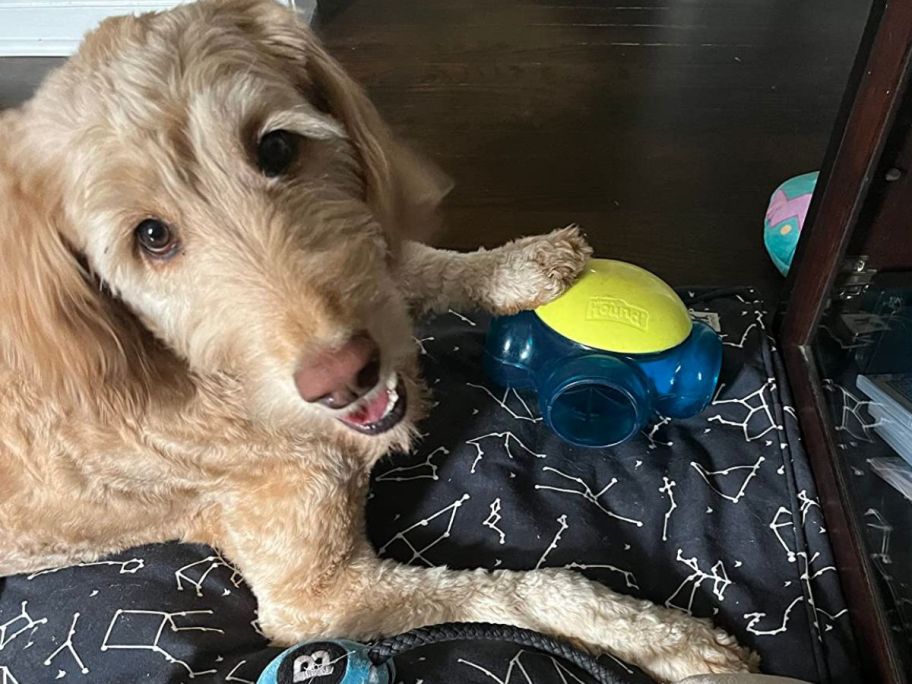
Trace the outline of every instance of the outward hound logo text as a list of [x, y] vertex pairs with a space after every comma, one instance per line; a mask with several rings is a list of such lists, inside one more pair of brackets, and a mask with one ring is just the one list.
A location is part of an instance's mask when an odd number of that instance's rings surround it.
[[295, 683], [302, 682], [319, 677], [327, 676], [332, 674], [334, 670], [329, 653], [325, 650], [315, 651], [312, 655], [303, 655], [298, 657], [294, 662], [294, 675], [293, 680]]
[[622, 299], [610, 297], [593, 297], [588, 300], [586, 315], [586, 319], [592, 321], [608, 321], [620, 323], [644, 331], [648, 330], [649, 315], [646, 310], [631, 305]]

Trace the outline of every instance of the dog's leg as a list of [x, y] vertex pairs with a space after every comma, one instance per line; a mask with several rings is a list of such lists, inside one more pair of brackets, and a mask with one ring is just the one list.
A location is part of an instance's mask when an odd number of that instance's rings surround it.
[[463, 309], [481, 308], [500, 315], [533, 308], [549, 301], [563, 292], [577, 278], [591, 254], [591, 250], [577, 227], [571, 226], [544, 235], [523, 238], [494, 249], [464, 253], [437, 249], [415, 242], [406, 242], [397, 270], [402, 291], [417, 311], [442, 311], [448, 308]]
[[452, 621], [504, 623], [527, 628], [568, 640], [594, 653], [609, 653], [638, 666], [658, 680], [675, 681], [694, 674], [748, 672], [753, 657], [724, 632], [714, 629], [709, 623], [651, 603], [620, 595], [569, 570], [549, 569], [526, 572], [502, 571], [454, 571], [443, 568], [425, 569], [373, 558], [371, 552], [360, 553], [336, 576], [334, 585], [317, 592], [318, 604], [308, 597], [309, 590], [260, 607], [261, 625], [284, 643], [319, 634], [362, 639], [395, 634], [420, 626]]
[[[398, 633], [414, 627], [448, 621], [493, 622], [520, 626], [568, 640], [593, 653], [609, 653], [638, 666], [658, 680], [676, 681], [692, 674], [748, 671], [751, 656], [739, 647], [731, 636], [687, 615], [643, 601], [620, 595], [569, 570], [549, 569], [526, 572], [502, 571], [457, 571], [419, 568], [365, 556], [346, 570], [337, 590], [341, 605], [332, 617], [331, 633], [367, 638]], [[342, 597], [357, 597], [347, 605], [341, 604]]]
[[551, 569], [523, 572], [454, 571], [444, 568], [420, 568], [378, 558], [364, 536], [362, 507], [366, 482], [357, 477], [347, 482], [316, 475], [311, 468], [307, 474], [263, 477], [223, 509], [224, 537], [219, 544], [237, 563], [259, 599], [259, 621], [266, 634], [283, 645], [318, 635], [369, 639], [446, 621], [480, 621], [512, 624], [563, 638], [597, 653], [607, 652], [639, 666], [659, 680], [673, 681], [698, 673], [746, 672], [757, 660], [729, 635], [683, 613], [618, 594], [569, 570]]

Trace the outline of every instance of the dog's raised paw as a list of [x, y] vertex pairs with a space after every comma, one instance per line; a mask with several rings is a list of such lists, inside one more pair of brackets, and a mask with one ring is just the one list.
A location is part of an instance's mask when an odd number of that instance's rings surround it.
[[592, 250], [578, 226], [572, 225], [565, 228], [556, 230], [545, 236], [541, 243], [537, 245], [536, 261], [540, 266], [554, 286], [555, 298], [576, 281], [592, 254]]
[[578, 226], [572, 225], [544, 235], [524, 238], [506, 246], [509, 256], [505, 263], [506, 269], [503, 280], [510, 283], [503, 290], [511, 295], [500, 302], [500, 313], [513, 313], [526, 309], [532, 309], [555, 299], [576, 281], [592, 254], [592, 250]]

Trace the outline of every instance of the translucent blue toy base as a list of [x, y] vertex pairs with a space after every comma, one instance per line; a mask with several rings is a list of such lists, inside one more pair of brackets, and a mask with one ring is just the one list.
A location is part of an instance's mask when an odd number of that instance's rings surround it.
[[620, 354], [588, 348], [553, 331], [532, 311], [493, 320], [486, 340], [485, 369], [492, 381], [502, 386], [537, 391], [542, 416], [547, 426], [565, 441], [582, 447], [604, 447], [616, 445], [636, 435], [655, 414], [673, 418], [686, 418], [700, 413], [712, 398], [721, 368], [722, 346], [719, 336], [703, 322], [695, 321], [690, 336], [681, 344], [663, 352], [651, 354]]

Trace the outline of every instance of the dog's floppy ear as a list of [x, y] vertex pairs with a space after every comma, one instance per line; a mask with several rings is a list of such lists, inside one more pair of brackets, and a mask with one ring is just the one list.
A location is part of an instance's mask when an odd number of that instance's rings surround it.
[[426, 237], [435, 227], [438, 206], [452, 187], [452, 182], [442, 171], [395, 138], [363, 90], [323, 48], [303, 21], [292, 11], [283, 8], [270, 0], [260, 1], [253, 6], [263, 12], [262, 40], [283, 58], [292, 62], [299, 76], [301, 89], [315, 105], [331, 114], [343, 124], [356, 148], [363, 165], [368, 203], [390, 236], [416, 239]]
[[436, 167], [395, 138], [361, 87], [350, 78], [336, 61], [329, 56], [321, 46], [314, 41], [307, 54], [307, 67], [313, 81], [314, 95], [334, 116], [342, 121], [356, 146], [361, 157], [366, 176], [368, 200], [381, 222], [390, 222], [390, 227], [404, 237], [421, 238], [433, 229], [437, 208], [452, 186], [452, 181]]
[[100, 393], [103, 385], [110, 389], [135, 375], [144, 361], [136, 347], [141, 343], [134, 330], [131, 334], [127, 315], [112, 298], [103, 293], [62, 235], [63, 214], [52, 183], [36, 172], [24, 177], [5, 166], [0, 158], [0, 252], [3, 261], [0, 281], [0, 352], [9, 364], [45, 386], [80, 399]]

